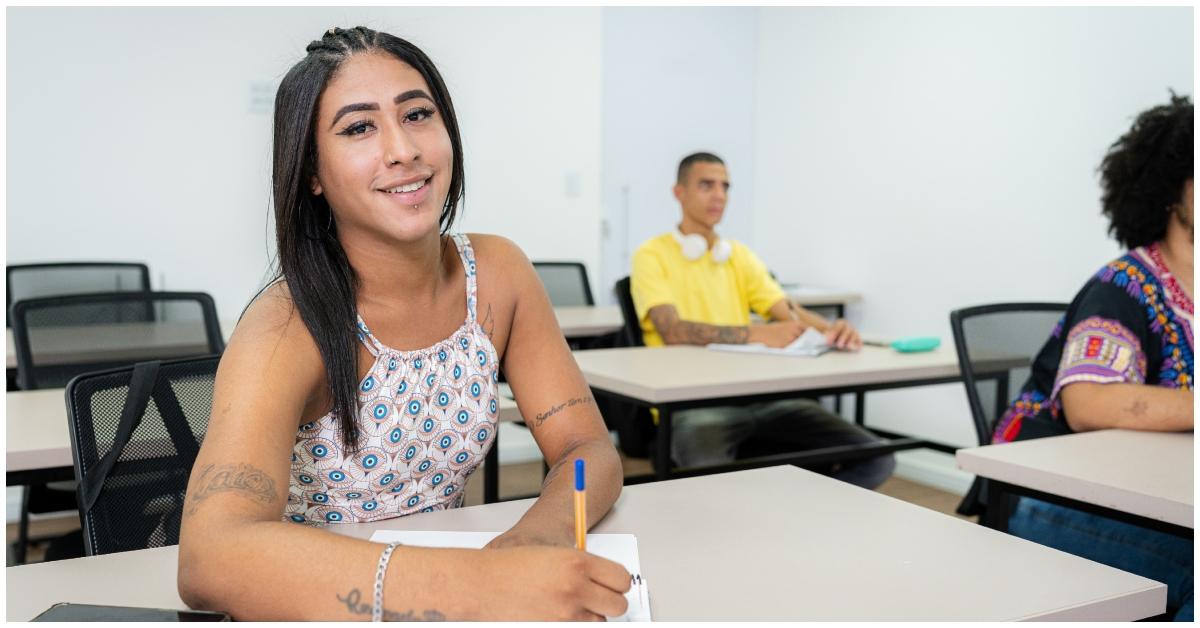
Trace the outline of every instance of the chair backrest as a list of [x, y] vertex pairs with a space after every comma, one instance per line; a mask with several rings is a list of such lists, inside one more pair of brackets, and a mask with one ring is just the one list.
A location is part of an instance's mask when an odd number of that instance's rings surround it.
[[557, 262], [535, 261], [533, 265], [544, 285], [552, 305], [556, 307], [573, 306], [593, 306], [594, 302], [586, 270], [583, 264], [578, 262]]
[[11, 306], [16, 301], [43, 297], [102, 292], [150, 292], [150, 273], [147, 264], [97, 261], [6, 265], [6, 286], [7, 292], [6, 315], [6, 327], [11, 327]]
[[186, 484], [209, 423], [218, 355], [164, 362], [153, 362], [79, 375], [66, 384], [66, 399], [85, 548], [87, 556], [178, 544]]
[[644, 337], [633, 300], [631, 290], [631, 278], [627, 275], [615, 283], [614, 292], [623, 316], [624, 322], [625, 339], [629, 346], [644, 346]]
[[1019, 393], [1029, 376], [1031, 363], [1065, 313], [1068, 304], [1056, 303], [999, 303], [965, 308], [951, 312], [950, 319], [957, 354], [979, 443], [983, 445], [991, 442], [992, 430], [996, 422]]
[[138, 361], [190, 357], [222, 353], [224, 346], [213, 299], [205, 293], [173, 292], [128, 292], [87, 294], [20, 300], [13, 304], [13, 337], [18, 369], [17, 385], [23, 389], [60, 387], [80, 373], [128, 365]]

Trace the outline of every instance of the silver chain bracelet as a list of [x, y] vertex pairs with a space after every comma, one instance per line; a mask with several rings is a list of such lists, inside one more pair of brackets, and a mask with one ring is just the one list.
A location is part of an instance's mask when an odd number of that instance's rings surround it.
[[396, 547], [402, 543], [396, 541], [388, 544], [382, 552], [380, 556], [374, 586], [374, 596], [372, 610], [372, 622], [379, 622], [383, 620], [383, 601], [384, 581], [390, 557]]

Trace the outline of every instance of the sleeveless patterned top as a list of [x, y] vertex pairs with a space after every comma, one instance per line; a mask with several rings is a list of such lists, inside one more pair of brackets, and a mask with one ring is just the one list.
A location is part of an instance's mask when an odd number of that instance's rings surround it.
[[494, 443], [497, 428], [498, 362], [496, 350], [476, 319], [476, 267], [470, 241], [463, 233], [452, 236], [466, 272], [467, 319], [451, 336], [425, 349], [398, 351], [379, 343], [359, 316], [358, 336], [376, 360], [359, 386], [358, 405], [359, 448], [354, 453], [346, 450], [336, 419], [329, 414], [301, 426], [292, 452], [286, 520], [311, 524], [371, 521], [461, 506], [464, 485]]

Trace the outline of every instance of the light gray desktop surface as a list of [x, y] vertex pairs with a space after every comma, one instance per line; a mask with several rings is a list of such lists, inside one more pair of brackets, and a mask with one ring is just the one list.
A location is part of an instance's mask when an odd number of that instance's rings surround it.
[[[774, 467], [626, 487], [612, 512], [592, 531], [635, 534], [655, 620], [1130, 620], [1162, 613], [1167, 593], [1164, 585], [793, 467]], [[7, 620], [26, 620], [59, 601], [184, 609], [176, 590], [177, 549], [170, 547], [7, 569]], [[334, 526], [335, 531], [364, 539], [377, 529], [499, 531], [515, 523], [532, 502], [523, 500], [413, 516], [376, 523]]]
[[707, 349], [703, 347], [675, 345], [655, 348], [639, 347], [577, 351], [573, 354], [589, 385], [652, 403], [665, 403], [735, 396], [744, 396], [797, 390], [909, 381], [958, 376], [960, 371], [953, 347], [943, 346], [926, 353], [899, 353], [889, 348], [865, 347], [856, 352], [831, 351], [815, 358], [726, 352]]
[[1101, 430], [958, 450], [956, 457], [959, 467], [980, 476], [1124, 512], [1194, 529], [1194, 434], [1120, 430]]
[[[64, 389], [47, 389], [30, 391], [6, 392], [6, 472], [73, 466], [71, 447]], [[513, 422], [523, 420], [515, 402], [502, 394], [498, 399], [498, 417], [501, 422]]]

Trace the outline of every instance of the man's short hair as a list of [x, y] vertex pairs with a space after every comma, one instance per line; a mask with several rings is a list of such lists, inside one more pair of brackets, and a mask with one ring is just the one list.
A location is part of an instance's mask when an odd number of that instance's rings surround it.
[[725, 163], [722, 159], [714, 154], [706, 152], [698, 152], [687, 156], [680, 162], [677, 173], [677, 184], [683, 184], [692, 165], [696, 163], [714, 163], [724, 165]]

